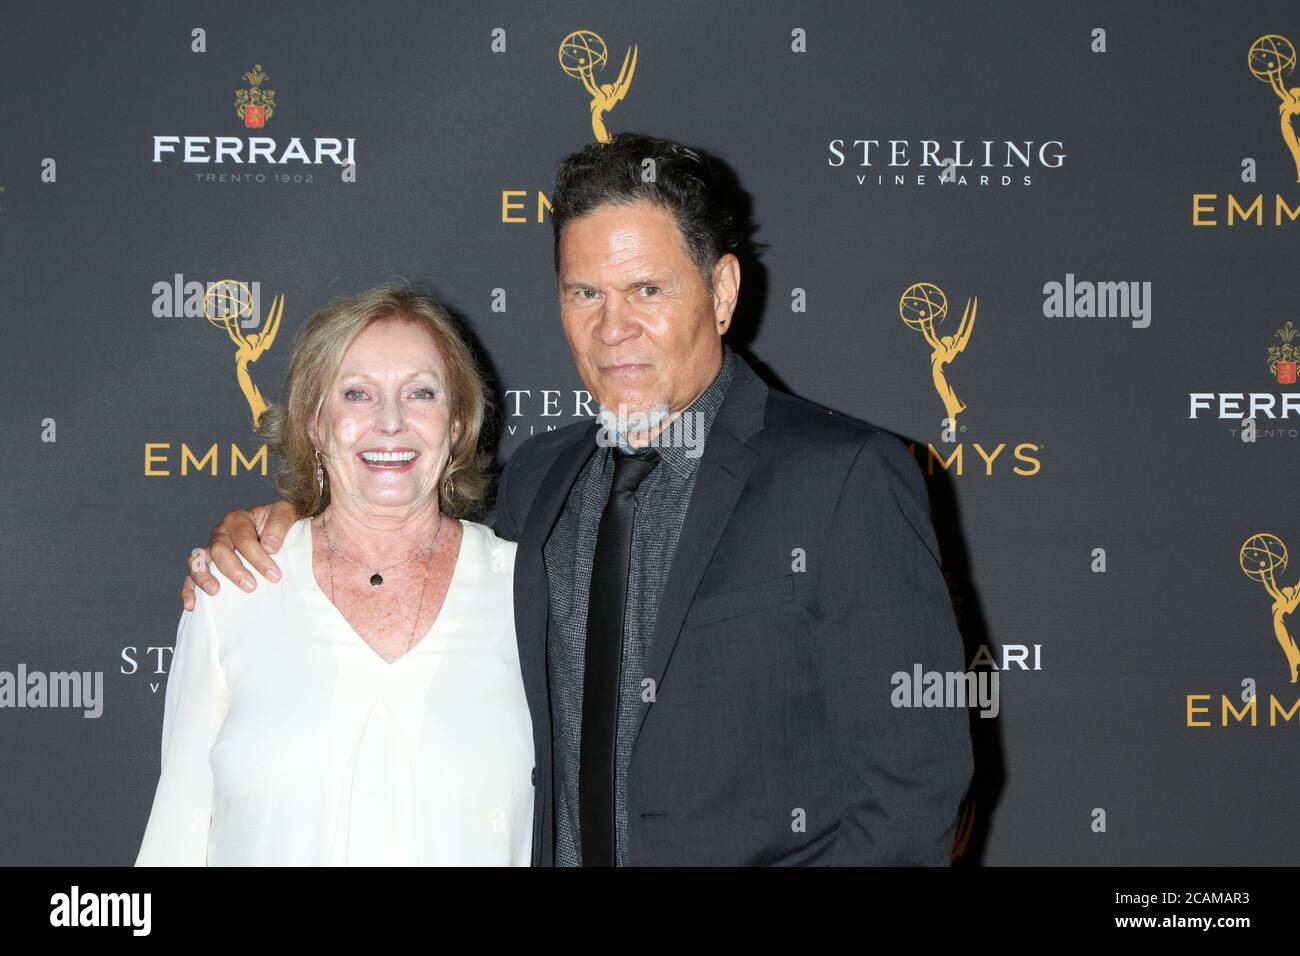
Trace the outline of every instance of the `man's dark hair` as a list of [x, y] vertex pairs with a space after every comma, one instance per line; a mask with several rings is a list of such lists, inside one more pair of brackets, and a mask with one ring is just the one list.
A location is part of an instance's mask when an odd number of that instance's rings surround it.
[[[559, 272], [560, 236], [565, 224], [609, 203], [628, 205], [645, 201], [668, 210], [676, 220], [687, 251], [712, 295], [712, 268], [720, 256], [737, 250], [746, 235], [735, 208], [732, 185], [719, 164], [703, 153], [674, 141], [623, 131], [604, 144], [593, 143], [563, 159], [558, 165], [551, 199], [555, 266]], [[647, 167], [653, 169], [653, 181], [645, 181]]]

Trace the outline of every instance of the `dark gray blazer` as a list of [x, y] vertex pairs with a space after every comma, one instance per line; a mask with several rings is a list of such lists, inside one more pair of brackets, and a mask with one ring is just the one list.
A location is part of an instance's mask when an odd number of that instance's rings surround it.
[[[890, 675], [900, 671], [964, 671], [963, 650], [945, 582], [921, 469], [901, 441], [880, 429], [768, 388], [742, 358], [709, 436], [648, 651], [647, 676], [654, 681], [654, 702], [642, 703], [628, 771], [628, 858], [631, 865], [949, 864], [960, 804], [973, 773], [968, 713], [960, 708], [894, 708]], [[596, 447], [597, 425], [584, 421], [532, 438], [514, 452], [500, 480], [494, 526], [500, 536], [517, 541], [515, 611], [522, 675], [532, 716], [536, 751], [533, 864], [554, 864], [554, 810], [546, 642], [549, 601], [543, 546], [584, 463]]]

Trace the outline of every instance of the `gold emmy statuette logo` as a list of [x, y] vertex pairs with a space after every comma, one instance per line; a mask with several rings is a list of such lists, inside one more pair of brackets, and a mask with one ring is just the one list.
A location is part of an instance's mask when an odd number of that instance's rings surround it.
[[566, 75], [580, 79], [591, 98], [590, 109], [593, 132], [598, 142], [607, 143], [610, 139], [604, 123], [604, 115], [626, 96], [636, 67], [637, 48], [634, 44], [627, 52], [617, 79], [614, 83], [596, 84], [595, 71], [603, 68], [608, 62], [607, 48], [603, 39], [593, 31], [579, 30], [571, 33], [564, 38], [559, 47], [559, 62]]
[[1279, 35], [1267, 35], [1256, 39], [1249, 49], [1248, 62], [1251, 73], [1258, 79], [1268, 83], [1281, 102], [1279, 109], [1282, 136], [1292, 156], [1297, 172], [1297, 182], [1300, 182], [1300, 144], [1293, 120], [1300, 115], [1300, 87], [1294, 87], [1288, 90], [1283, 82], [1283, 76], [1290, 73], [1296, 65], [1296, 49], [1289, 39]]
[[1242, 545], [1239, 556], [1240, 567], [1247, 576], [1263, 584], [1272, 600], [1273, 626], [1275, 635], [1289, 664], [1291, 682], [1296, 684], [1300, 667], [1300, 651], [1295, 640], [1289, 633], [1284, 620], [1300, 603], [1300, 581], [1289, 587], [1277, 585], [1275, 575], [1286, 568], [1288, 560], [1287, 548], [1280, 538], [1270, 533], [1258, 533], [1249, 537]]
[[240, 320], [253, 314], [253, 295], [248, 286], [235, 280], [227, 279], [212, 284], [204, 298], [204, 313], [211, 324], [224, 327], [236, 347], [236, 378], [249, 404], [255, 429], [267, 404], [251, 378], [248, 367], [271, 347], [278, 331], [283, 311], [284, 295], [279, 295], [273, 300], [260, 333], [245, 334], [240, 325]]
[[275, 107], [275, 91], [262, 88], [261, 83], [269, 78], [260, 65], [255, 65], [253, 69], [243, 74], [244, 78], [251, 84], [251, 88], [235, 90], [235, 112], [248, 128], [263, 128], [273, 115]]
[[960, 402], [947, 380], [945, 369], [966, 346], [972, 333], [977, 307], [977, 297], [967, 302], [961, 322], [954, 335], [938, 336], [937, 330], [947, 316], [948, 306], [946, 295], [937, 285], [921, 281], [904, 290], [899, 302], [900, 317], [907, 326], [922, 333], [931, 349], [931, 369], [934, 386], [944, 404], [948, 417], [955, 427], [958, 414], [966, 410], [966, 405]]
[[1300, 346], [1292, 346], [1292, 341], [1300, 331], [1296, 329], [1291, 321], [1287, 321], [1283, 327], [1273, 333], [1283, 341], [1281, 346], [1269, 346], [1269, 370], [1272, 377], [1280, 384], [1297, 384], [1297, 364], [1300, 360]]

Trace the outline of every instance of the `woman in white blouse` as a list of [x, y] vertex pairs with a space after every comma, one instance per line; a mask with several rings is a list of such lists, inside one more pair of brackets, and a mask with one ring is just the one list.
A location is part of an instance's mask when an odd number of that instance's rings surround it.
[[283, 404], [264, 411], [257, 430], [283, 465], [276, 484], [302, 515], [283, 542], [279, 586], [243, 591], [222, 576], [219, 594], [197, 593], [195, 607], [181, 616], [165, 696], [161, 774], [136, 865], [528, 865], [531, 853], [533, 744], [514, 634], [512, 586], [515, 545], [465, 517], [479, 513], [488, 484], [486, 455], [478, 448], [488, 393], [470, 351], [445, 308], [404, 286], [388, 286], [331, 304], [307, 321], [294, 346]]

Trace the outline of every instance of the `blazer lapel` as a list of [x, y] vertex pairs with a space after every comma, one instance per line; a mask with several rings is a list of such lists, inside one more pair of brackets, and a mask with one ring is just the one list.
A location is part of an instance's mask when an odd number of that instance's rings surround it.
[[527, 542], [541, 548], [557, 522], [578, 473], [595, 448], [595, 436], [600, 427], [594, 421], [570, 446], [560, 451], [542, 482], [525, 519], [520, 544]]
[[515, 619], [520, 655], [521, 674], [533, 722], [536, 742], [543, 765], [537, 783], [532, 864], [537, 865], [551, 851], [552, 834], [546, 824], [551, 818], [552, 787], [550, 707], [546, 652], [549, 611], [549, 588], [543, 551], [546, 540], [556, 523], [579, 472], [595, 447], [594, 436], [598, 426], [593, 423], [575, 443], [562, 450], [548, 471], [525, 519], [516, 554]]
[[[687, 614], [703, 576], [758, 458], [758, 453], [746, 444], [746, 440], [760, 430], [769, 389], [737, 354], [737, 367], [727, 394], [708, 435], [686, 515], [676, 545], [673, 561], [664, 587], [647, 656], [647, 674], [653, 681], [655, 692], [660, 687]], [[651, 705], [643, 700], [639, 706], [634, 744]]]
[[548, 471], [526, 517], [516, 555], [516, 573], [519, 585], [515, 590], [516, 627], [520, 634], [521, 670], [534, 714], [547, 714], [546, 631], [549, 612], [549, 590], [545, 567], [543, 548], [556, 523], [579, 472], [595, 447], [593, 438], [599, 426], [593, 423], [576, 442], [561, 452]]

